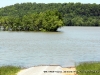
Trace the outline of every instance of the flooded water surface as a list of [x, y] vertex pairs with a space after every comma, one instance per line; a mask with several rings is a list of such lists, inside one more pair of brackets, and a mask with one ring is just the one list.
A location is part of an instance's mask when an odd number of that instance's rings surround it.
[[41, 65], [60, 65], [64, 67], [71, 66], [73, 66], [76, 62], [93, 61], [100, 61], [100, 27], [63, 27], [59, 29], [58, 28], [58, 32], [14, 32], [4, 31], [0, 31], [0, 66], [5, 65], [11, 65], [27, 67]]

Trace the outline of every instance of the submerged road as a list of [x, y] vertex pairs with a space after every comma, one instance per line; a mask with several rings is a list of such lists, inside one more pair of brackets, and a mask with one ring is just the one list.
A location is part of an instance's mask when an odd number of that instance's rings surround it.
[[[74, 68], [63, 68], [60, 66], [38, 66], [36, 67], [32, 67], [27, 69], [21, 70], [21, 71], [16, 74], [18, 75], [78, 75], [75, 73], [76, 69]], [[71, 73], [71, 71], [72, 71], [72, 72]]]

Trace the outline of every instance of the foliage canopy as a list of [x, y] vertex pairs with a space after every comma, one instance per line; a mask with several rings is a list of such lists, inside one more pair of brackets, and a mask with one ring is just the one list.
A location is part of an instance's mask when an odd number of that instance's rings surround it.
[[10, 6], [8, 6], [1, 8], [0, 9], [0, 26], [2, 26], [5, 28], [2, 30], [6, 30], [25, 31], [23, 30], [28, 31], [55, 31], [60, 27], [64, 25], [67, 26], [100, 26], [100, 4], [90, 4], [74, 3], [51, 3], [47, 4], [43, 3], [22, 3], [20, 4], [18, 3]]

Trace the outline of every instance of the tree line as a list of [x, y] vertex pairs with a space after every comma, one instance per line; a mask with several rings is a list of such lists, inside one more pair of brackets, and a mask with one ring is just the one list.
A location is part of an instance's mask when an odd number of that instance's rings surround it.
[[[42, 31], [40, 30], [47, 31], [53, 31], [58, 30], [56, 29], [64, 25], [67, 26], [100, 26], [100, 4], [90, 4], [74, 3], [47, 3], [49, 4], [41, 3], [22, 3], [20, 4], [18, 3], [10, 6], [8, 6], [1, 8], [0, 9], [0, 25], [3, 25], [5, 31], [6, 30], [10, 30], [8, 29], [17, 30], [33, 30], [40, 31], [38, 30]], [[52, 13], [58, 13], [60, 14], [55, 14]], [[49, 21], [44, 21], [47, 19]], [[58, 16], [58, 18], [56, 17], [54, 16]], [[54, 15], [50, 15], [52, 14], [53, 14]], [[58, 23], [58, 27], [57, 25]], [[11, 24], [11, 28], [10, 26]], [[33, 21], [34, 20], [36, 21]], [[56, 28], [53, 28], [54, 27]]]
[[50, 10], [47, 11], [38, 13], [29, 14], [25, 15], [22, 17], [14, 16], [16, 17], [12, 16], [8, 16], [2, 17], [0, 20], [0, 24], [2, 28], [3, 26], [3, 30], [6, 31], [57, 31], [58, 28], [62, 26], [63, 26], [63, 20], [59, 12], [55, 10], [52, 11]]

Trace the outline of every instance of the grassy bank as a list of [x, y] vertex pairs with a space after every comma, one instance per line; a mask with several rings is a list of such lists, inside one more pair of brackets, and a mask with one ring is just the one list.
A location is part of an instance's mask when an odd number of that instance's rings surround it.
[[85, 63], [80, 63], [80, 64], [76, 66], [77, 74], [80, 75], [100, 75], [100, 62], [83, 62]]
[[21, 70], [21, 68], [20, 67], [10, 66], [1, 66], [0, 69], [0, 75], [16, 75], [17, 72]]

